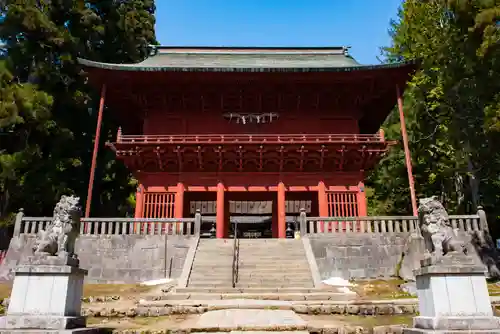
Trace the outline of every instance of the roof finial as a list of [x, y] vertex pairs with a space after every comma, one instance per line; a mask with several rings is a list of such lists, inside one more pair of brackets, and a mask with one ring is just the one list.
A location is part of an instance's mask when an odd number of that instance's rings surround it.
[[345, 46], [341, 47], [343, 48], [344, 55], [348, 56], [349, 54], [349, 49], [352, 47], [350, 46]]

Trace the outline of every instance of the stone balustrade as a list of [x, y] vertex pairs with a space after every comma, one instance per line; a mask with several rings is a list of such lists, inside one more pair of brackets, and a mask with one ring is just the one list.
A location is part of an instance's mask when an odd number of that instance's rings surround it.
[[[81, 218], [81, 235], [171, 235], [199, 235], [202, 220], [210, 222], [210, 217], [203, 218], [199, 212], [192, 218]], [[414, 216], [383, 216], [361, 217], [308, 217], [303, 209], [298, 219], [298, 227], [302, 235], [311, 234], [345, 234], [356, 233], [379, 234], [389, 234], [413, 232], [418, 229], [418, 218]], [[452, 227], [461, 232], [488, 231], [485, 212], [480, 208], [477, 214], [471, 215], [453, 215], [449, 217]], [[27, 217], [22, 210], [17, 214], [14, 234], [35, 234], [47, 228], [53, 217]]]
[[[194, 218], [81, 218], [80, 234], [83, 235], [178, 235], [184, 235], [188, 236], [200, 234], [201, 220], [201, 214], [197, 213]], [[25, 216], [22, 210], [17, 214], [14, 232], [15, 237], [21, 234], [36, 234], [40, 231], [46, 229], [53, 218], [51, 217], [29, 217]]]
[[[379, 234], [388, 234], [412, 232], [418, 229], [418, 218], [415, 216], [384, 216], [362, 217], [308, 217], [303, 209], [299, 218], [299, 226], [301, 235], [312, 234], [366, 233]], [[460, 232], [487, 231], [488, 227], [484, 210], [480, 207], [476, 215], [451, 215], [449, 218], [452, 228]]]

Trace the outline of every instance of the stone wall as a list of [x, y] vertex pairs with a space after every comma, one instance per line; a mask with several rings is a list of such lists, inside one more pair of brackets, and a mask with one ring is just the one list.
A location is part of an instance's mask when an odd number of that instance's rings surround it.
[[[80, 261], [81, 267], [90, 270], [86, 280], [91, 283], [135, 283], [168, 277], [176, 278], [180, 276], [189, 248], [196, 245], [196, 238], [188, 236], [164, 235], [84, 235], [79, 237], [76, 246]], [[26, 234], [12, 237], [5, 261], [0, 266], [0, 282], [13, 280], [11, 271], [26, 257], [30, 255], [35, 236]]]
[[359, 279], [378, 278], [385, 278], [397, 275], [397, 269], [403, 253], [405, 245], [410, 233], [400, 233], [391, 235], [371, 234], [328, 234], [324, 235], [316, 234], [312, 234], [308, 235], [313, 253], [316, 260], [322, 281], [331, 277], [341, 277], [346, 279], [355, 278]]
[[[331, 277], [341, 277], [347, 279], [366, 279], [400, 277], [407, 279], [413, 279], [412, 271], [419, 266], [420, 260], [423, 253], [423, 246], [409, 231], [390, 234], [358, 234], [354, 233], [348, 234], [344, 233], [332, 234], [310, 234], [306, 237], [310, 239], [311, 248], [315, 258], [321, 279], [325, 280]], [[490, 276], [499, 277], [498, 262], [498, 255], [493, 246], [491, 241], [486, 239], [488, 234], [482, 231], [468, 232], [461, 231], [456, 235], [466, 243], [470, 255], [478, 258], [488, 269]]]

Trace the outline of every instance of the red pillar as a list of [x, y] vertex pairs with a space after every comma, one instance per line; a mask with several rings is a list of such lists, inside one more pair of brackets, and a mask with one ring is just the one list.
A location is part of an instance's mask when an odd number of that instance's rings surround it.
[[400, 119], [401, 131], [403, 139], [405, 158], [410, 190], [411, 200], [413, 215], [418, 216], [417, 206], [416, 199], [412, 169], [412, 165], [407, 133], [404, 115], [403, 106], [403, 101], [400, 89], [398, 85], [396, 85], [396, 90]]
[[224, 207], [225, 202], [224, 195], [225, 192], [223, 183], [219, 182], [217, 185], [217, 191], [216, 214], [216, 237], [219, 238], [224, 238], [225, 234], [225, 205]]
[[363, 181], [358, 184], [359, 190], [357, 194], [358, 210], [358, 216], [361, 217], [366, 217], [367, 215], [367, 209], [366, 194], [364, 185]]
[[[319, 212], [318, 213], [320, 217], [328, 217], [329, 213], [328, 212], [328, 205], [326, 191], [326, 187], [323, 181], [318, 182], [318, 208]], [[325, 225], [324, 222], [321, 222], [320, 227], [321, 232], [324, 232]], [[331, 223], [329, 227], [330, 229], [331, 227]]]
[[[102, 85], [99, 108], [96, 129], [95, 138], [93, 151], [91, 167], [89, 179], [87, 198], [86, 200], [85, 217], [88, 218], [90, 214], [91, 203], [92, 199], [92, 193], [94, 181], [96, 164], [101, 129], [102, 123], [102, 117], [104, 106], [106, 90], [106, 85]], [[87, 229], [87, 225], [85, 228]]]
[[281, 238], [286, 238], [286, 222], [285, 201], [285, 186], [283, 182], [280, 182], [278, 185], [277, 197], [278, 219], [278, 237]]
[[134, 217], [137, 218], [144, 218], [143, 215], [144, 196], [144, 192], [145, 190], [143, 185], [141, 184], [137, 187], [136, 196], [135, 214]]
[[[184, 184], [179, 182], [177, 185], [177, 191], [175, 195], [174, 212], [174, 218], [183, 218], [184, 199], [184, 195], [185, 189]], [[176, 227], [177, 232], [179, 232], [182, 227], [182, 223], [178, 223]]]
[[[144, 218], [144, 202], [145, 190], [144, 186], [141, 184], [137, 187], [136, 196], [136, 202], [134, 218]], [[134, 226], [134, 230], [137, 234], [137, 232], [141, 227], [141, 223], [135, 223]]]
[[278, 238], [278, 216], [277, 211], [278, 213], [277, 207], [277, 203], [274, 199], [272, 202], [272, 213], [273, 211], [272, 218], [272, 238]]

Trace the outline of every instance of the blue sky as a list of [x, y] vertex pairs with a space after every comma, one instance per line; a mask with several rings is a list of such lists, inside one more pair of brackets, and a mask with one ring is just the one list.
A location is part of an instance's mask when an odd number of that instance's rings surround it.
[[347, 45], [352, 47], [351, 54], [362, 64], [375, 64], [379, 62], [376, 57], [380, 55], [380, 47], [390, 44], [388, 33], [389, 21], [396, 16], [401, 0], [193, 0], [156, 0], [157, 9], [156, 18], [156, 28], [157, 38], [162, 45], [190, 46], [340, 46]]

